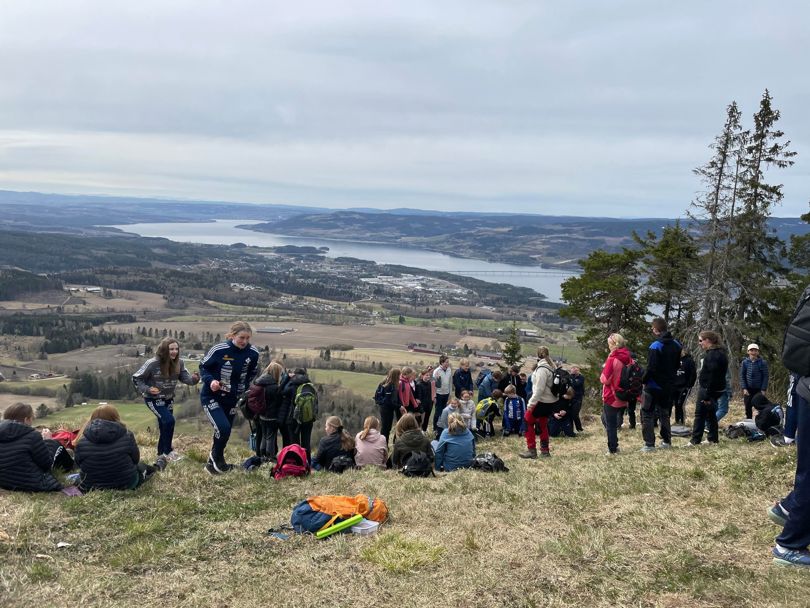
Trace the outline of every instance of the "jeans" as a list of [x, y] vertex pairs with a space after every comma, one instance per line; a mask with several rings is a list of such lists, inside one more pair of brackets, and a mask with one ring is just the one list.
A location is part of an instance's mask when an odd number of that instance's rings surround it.
[[211, 399], [207, 402], [202, 403], [203, 409], [214, 429], [211, 455], [215, 460], [220, 461], [224, 460], [224, 452], [230, 436], [232, 427], [236, 412], [234, 406], [221, 406], [215, 399]]
[[388, 443], [393, 443], [392, 440], [391, 433], [395, 418], [397, 422], [403, 416], [399, 407], [393, 409], [387, 406], [383, 406], [379, 408], [381, 424], [381, 428], [380, 432], [386, 439]]
[[542, 416], [535, 418], [532, 414], [532, 408], [526, 410], [525, 417], [526, 425], [525, 434], [527, 442], [527, 446], [529, 450], [536, 449], [536, 438], [535, 423], [539, 424], [540, 430], [540, 435], [541, 451], [545, 453], [549, 453], [549, 442], [548, 417]]
[[785, 510], [789, 512], [788, 520], [781, 534], [776, 538], [776, 542], [785, 548], [797, 550], [806, 550], [810, 544], [810, 406], [805, 402], [794, 402], [794, 406], [797, 410], [797, 462], [794, 486], [793, 490], [781, 503]]
[[729, 409], [729, 400], [731, 395], [729, 391], [724, 391], [718, 399], [717, 404], [716, 418], [718, 423], [728, 413]]
[[610, 453], [614, 453], [618, 452], [618, 429], [620, 425], [620, 419], [623, 408], [617, 408], [603, 403], [602, 422], [605, 427], [607, 436], [607, 442]]
[[447, 405], [449, 398], [450, 394], [438, 394], [437, 392], [436, 397], [435, 409], [433, 415], [433, 428], [434, 432], [440, 432], [438, 425], [439, 420], [444, 409]]
[[431, 418], [431, 414], [433, 409], [433, 405], [430, 401], [425, 404], [421, 404], [423, 410], [421, 424], [422, 431], [426, 433], [429, 422]]
[[172, 451], [172, 443], [175, 426], [175, 419], [173, 415], [173, 399], [164, 400], [162, 399], [150, 399], [146, 398], [145, 402], [147, 406], [157, 418], [159, 433], [157, 448], [157, 455], [169, 455]]
[[655, 447], [655, 437], [654, 425], [657, 420], [660, 425], [660, 436], [663, 443], [670, 444], [671, 442], [670, 422], [672, 405], [670, 400], [670, 396], [668, 390], [645, 388], [643, 395], [643, 400], [641, 408], [642, 430], [642, 435], [646, 446], [651, 447]]
[[695, 415], [691, 440], [691, 443], [696, 445], [701, 443], [703, 438], [704, 427], [708, 425], [708, 441], [712, 443], [718, 443], [719, 439], [718, 437], [717, 402], [715, 399], [707, 399], [708, 403], [699, 399], [696, 403]]

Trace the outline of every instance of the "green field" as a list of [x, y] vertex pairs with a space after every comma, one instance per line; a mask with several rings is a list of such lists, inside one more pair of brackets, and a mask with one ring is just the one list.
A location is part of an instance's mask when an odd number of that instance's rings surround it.
[[357, 394], [363, 396], [373, 396], [376, 388], [385, 376], [381, 374], [380, 375], [334, 370], [310, 369], [309, 374], [311, 379], [316, 382], [331, 384], [339, 384]]

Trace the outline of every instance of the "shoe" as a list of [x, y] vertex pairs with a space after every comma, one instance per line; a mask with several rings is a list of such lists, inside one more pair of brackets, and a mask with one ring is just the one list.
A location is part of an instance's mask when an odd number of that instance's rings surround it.
[[776, 545], [772, 551], [774, 557], [773, 562], [778, 565], [810, 568], [810, 551], [806, 550], [793, 550], [784, 548]]
[[159, 455], [154, 463], [154, 467], [161, 472], [165, 470], [168, 465], [168, 458], [164, 455]]
[[656, 448], [655, 446], [648, 446], [646, 445], [640, 449], [640, 452], [645, 453], [653, 452], [657, 449]]
[[767, 515], [771, 521], [780, 526], [784, 527], [788, 520], [789, 514], [781, 505], [781, 503], [777, 503], [771, 507], [767, 511]]
[[222, 459], [217, 460], [211, 455], [209, 455], [209, 462], [218, 473], [224, 473], [228, 472], [234, 468], [234, 465], [228, 464]]
[[166, 459], [170, 462], [177, 462], [183, 459], [184, 457], [183, 455], [173, 450], [169, 453], [164, 455]]
[[773, 434], [769, 439], [772, 446], [777, 447], [785, 447], [794, 443], [795, 442], [787, 443], [784, 437], [782, 434]]
[[540, 454], [540, 456], [546, 458], [550, 458], [551, 456], [550, 452], [548, 451], [541, 451]]
[[520, 452], [519, 457], [527, 459], [535, 459], [538, 457], [536, 448], [531, 448], [524, 451], [526, 452]]
[[672, 448], [672, 444], [671, 443], [663, 442], [660, 445], [660, 449], [670, 449]]
[[213, 476], [221, 474], [214, 467], [211, 461], [210, 461], [208, 462], [207, 462], [204, 468], [209, 474]]
[[607, 456], [613, 456], [619, 454], [620, 451], [617, 447], [616, 451], [613, 452], [608, 450], [605, 454]]

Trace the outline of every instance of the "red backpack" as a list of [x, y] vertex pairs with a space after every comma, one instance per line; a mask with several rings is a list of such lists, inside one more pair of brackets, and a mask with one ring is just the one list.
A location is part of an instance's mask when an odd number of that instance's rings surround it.
[[297, 444], [293, 444], [283, 448], [279, 453], [276, 465], [273, 468], [271, 473], [274, 479], [279, 480], [288, 477], [302, 477], [310, 474], [310, 467], [306, 452], [303, 447]]

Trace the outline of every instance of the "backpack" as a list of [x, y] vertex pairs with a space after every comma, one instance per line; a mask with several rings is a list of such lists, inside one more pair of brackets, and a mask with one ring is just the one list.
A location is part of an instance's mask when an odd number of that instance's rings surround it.
[[399, 472], [408, 477], [424, 477], [435, 476], [433, 464], [430, 458], [423, 452], [417, 451], [410, 454], [405, 461], [405, 464]]
[[552, 380], [551, 391], [554, 396], [561, 398], [565, 395], [570, 387], [570, 373], [561, 367], [557, 367], [552, 374]]
[[525, 401], [521, 398], [516, 396], [516, 397], [507, 398], [504, 403], [503, 424], [505, 426], [515, 425], [520, 426], [524, 418], [525, 412]]
[[345, 470], [349, 470], [355, 468], [355, 462], [353, 458], [344, 454], [341, 454], [332, 459], [327, 471], [334, 473], [342, 474]]
[[251, 420], [265, 413], [266, 409], [265, 391], [264, 386], [251, 383], [247, 391], [243, 392], [237, 402], [237, 406], [247, 420]]
[[292, 444], [285, 447], [279, 452], [277, 462], [272, 469], [270, 474], [274, 479], [279, 480], [288, 477], [304, 477], [310, 473], [310, 468], [306, 452], [303, 447], [297, 444]]
[[637, 398], [641, 395], [643, 388], [642, 379], [644, 374], [644, 370], [635, 360], [631, 360], [630, 364], [623, 364], [620, 376], [619, 386], [615, 393], [616, 398], [622, 401], [630, 401]]
[[509, 470], [502, 459], [497, 456], [496, 454], [488, 452], [476, 455], [472, 463], [472, 468], [486, 472], [508, 472]]
[[810, 376], [810, 285], [804, 291], [785, 330], [783, 342], [782, 357], [782, 362], [787, 369], [801, 376]]
[[331, 496], [327, 495], [310, 497], [295, 506], [291, 516], [291, 523], [294, 530], [299, 533], [313, 533], [345, 520], [357, 514], [361, 515], [366, 519], [383, 523], [388, 520], [389, 511], [384, 501], [376, 497], [373, 499], [361, 494], [353, 497], [347, 496]]
[[479, 401], [476, 406], [476, 419], [483, 420], [491, 413], [494, 407], [494, 415], [498, 416], [498, 403], [495, 399], [488, 397]]
[[375, 404], [379, 407], [384, 407], [395, 408], [395, 402], [396, 388], [393, 384], [387, 386], [380, 382], [375, 392], [374, 398]]
[[307, 382], [298, 386], [293, 402], [294, 404], [293, 417], [296, 422], [300, 424], [312, 423], [318, 418], [318, 398], [316, 389], [311, 382]]

